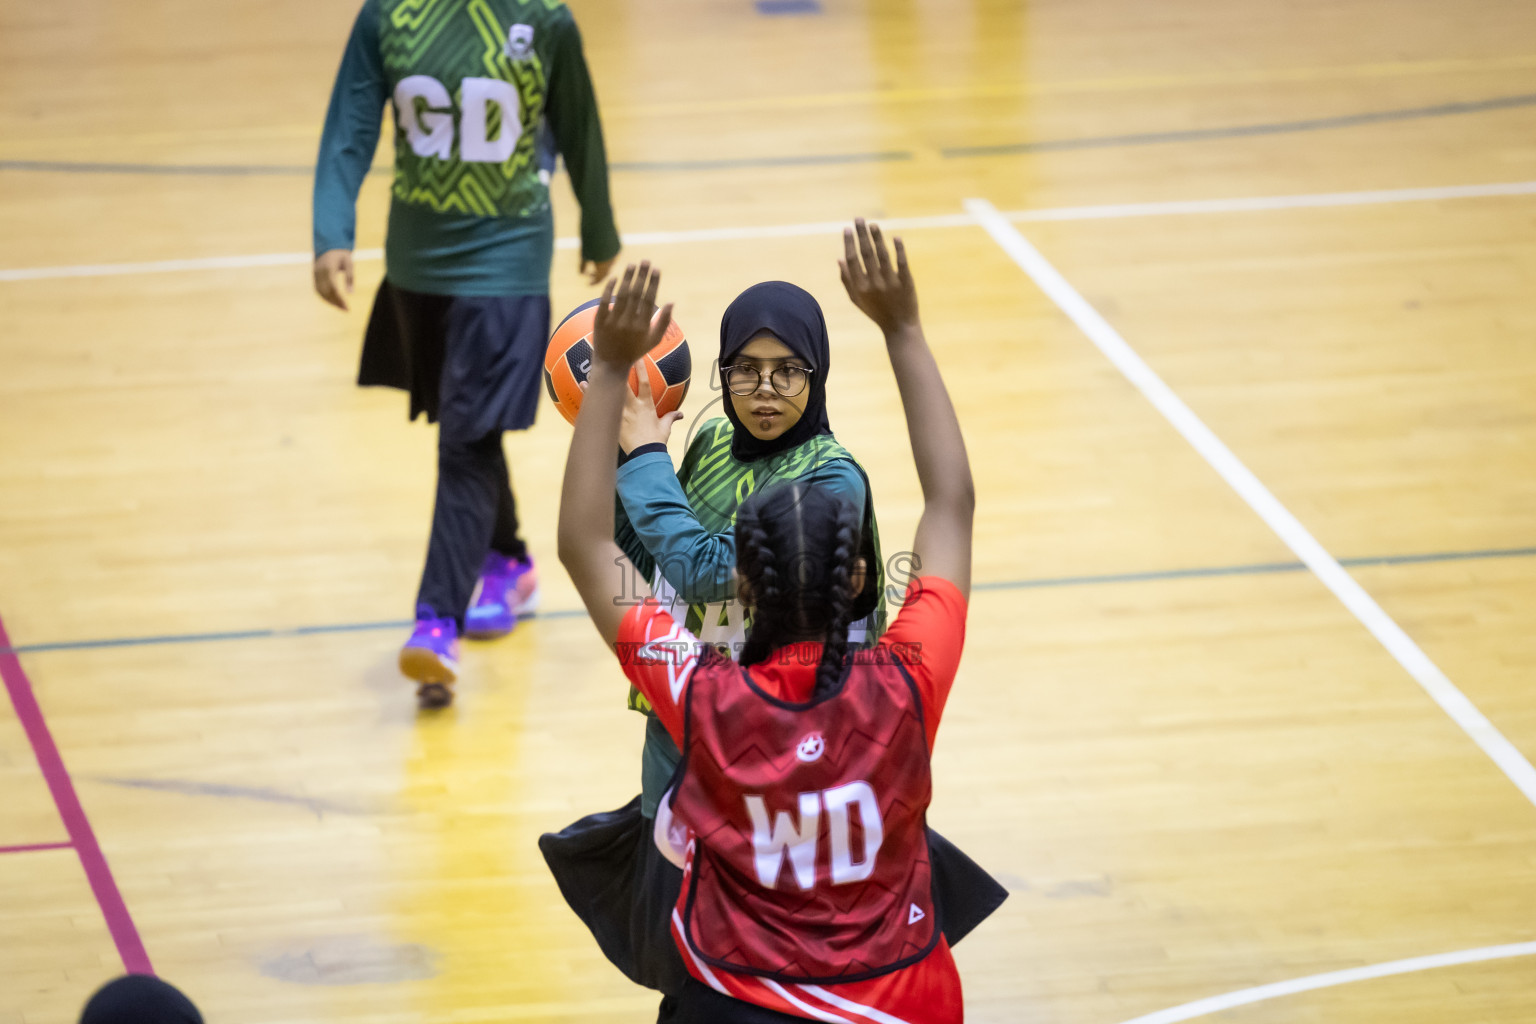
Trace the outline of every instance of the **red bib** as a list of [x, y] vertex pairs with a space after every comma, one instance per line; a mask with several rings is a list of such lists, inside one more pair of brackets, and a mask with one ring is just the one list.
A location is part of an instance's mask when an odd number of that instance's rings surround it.
[[759, 689], [743, 668], [722, 659], [707, 658], [694, 670], [687, 687], [683, 775], [673, 791], [672, 813], [695, 837], [680, 901], [686, 942], [701, 960], [725, 970], [796, 982], [841, 983], [869, 978], [916, 963], [934, 948], [940, 933], [933, 906], [925, 812], [932, 796], [929, 758], [918, 692], [904, 668], [895, 662], [877, 663], [866, 654], [848, 669], [840, 686], [821, 699], [801, 704], [780, 701]]

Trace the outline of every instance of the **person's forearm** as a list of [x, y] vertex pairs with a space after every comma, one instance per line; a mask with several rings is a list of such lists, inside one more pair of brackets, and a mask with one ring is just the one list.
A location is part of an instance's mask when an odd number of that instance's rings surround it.
[[905, 413], [914, 460], [925, 503], [930, 506], [944, 504], [963, 512], [975, 507], [974, 485], [964, 442], [954, 407], [920, 325], [914, 324], [896, 330], [885, 339]]
[[588, 385], [574, 429], [562, 487], [558, 527], [558, 547], [560, 560], [569, 566], [600, 545], [611, 544], [614, 531], [615, 464], [614, 453], [627, 385], [627, 369], [595, 363], [588, 379]]
[[720, 601], [734, 596], [735, 548], [731, 533], [712, 535], [703, 527], [671, 469], [670, 461], [661, 457], [649, 457], [625, 465], [619, 472], [618, 487], [634, 530], [654, 560], [656, 568], [684, 600], [690, 603]]

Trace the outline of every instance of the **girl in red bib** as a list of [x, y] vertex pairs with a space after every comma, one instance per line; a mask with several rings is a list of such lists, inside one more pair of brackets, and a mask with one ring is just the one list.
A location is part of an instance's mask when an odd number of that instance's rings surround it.
[[624, 608], [612, 600], [614, 451], [630, 365], [660, 339], [670, 319], [670, 305], [650, 323], [660, 275], [643, 263], [605, 291], [594, 335], [594, 364], [567, 462], [559, 522], [560, 555], [600, 632], [684, 755], [657, 822], [656, 844], [684, 868], [684, 884], [672, 917], [673, 935], [693, 980], [662, 1005], [661, 1021], [754, 1023], [808, 1019], [866, 1024], [952, 1024], [963, 1020], [961, 986], [933, 898], [924, 816], [931, 796], [929, 756], [960, 657], [969, 589], [974, 491], [959, 423], [919, 323], [915, 290], [900, 239], [891, 258], [878, 229], [859, 222], [846, 233], [842, 277], [852, 301], [882, 328], [904, 407], [925, 506], [912, 547], [918, 576], [898, 617], [874, 649], [850, 653], [846, 639], [855, 597], [862, 591], [858, 509], [825, 490], [792, 482], [752, 495], [741, 507], [735, 525], [739, 587], [754, 622], [737, 665], [701, 643], [653, 601]]

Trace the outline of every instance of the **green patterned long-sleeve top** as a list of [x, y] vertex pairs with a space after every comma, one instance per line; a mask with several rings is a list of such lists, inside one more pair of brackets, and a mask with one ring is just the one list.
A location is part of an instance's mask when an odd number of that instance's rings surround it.
[[365, 0], [343, 55], [323, 130], [314, 188], [314, 252], [354, 247], [356, 199], [377, 147], [383, 106], [392, 107], [395, 161], [385, 260], [388, 280], [409, 290], [454, 295], [547, 294], [554, 239], [547, 170], [541, 168], [539, 137], [546, 131], [563, 158], [581, 209], [582, 257], [601, 261], [617, 254], [620, 244], [609, 199], [607, 165], [596, 101], [575, 20], [566, 6], [555, 0]]

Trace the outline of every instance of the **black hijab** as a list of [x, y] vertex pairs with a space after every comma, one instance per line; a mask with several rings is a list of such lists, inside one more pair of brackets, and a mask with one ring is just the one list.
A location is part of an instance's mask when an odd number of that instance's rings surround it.
[[740, 461], [753, 461], [796, 447], [817, 435], [831, 433], [826, 411], [825, 386], [830, 364], [829, 338], [822, 311], [816, 300], [804, 289], [783, 281], [769, 281], [752, 286], [738, 296], [724, 312], [721, 327], [720, 365], [727, 365], [754, 336], [767, 330], [814, 370], [808, 384], [809, 397], [802, 416], [791, 429], [773, 440], [757, 439], [738, 418], [729, 392], [724, 390], [724, 412], [734, 428], [731, 454]]

